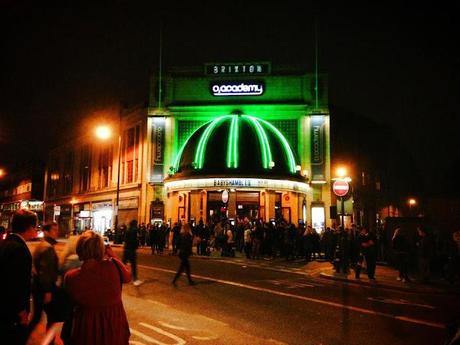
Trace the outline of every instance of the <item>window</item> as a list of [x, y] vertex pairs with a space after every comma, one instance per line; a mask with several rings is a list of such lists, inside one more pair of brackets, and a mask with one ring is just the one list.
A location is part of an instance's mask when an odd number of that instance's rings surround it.
[[139, 177], [139, 156], [140, 134], [140, 125], [130, 128], [124, 132], [123, 158], [122, 167], [123, 174], [122, 179], [125, 183], [129, 183], [136, 182]]
[[90, 145], [84, 145], [81, 150], [80, 174], [80, 192], [84, 192], [90, 190], [91, 176], [91, 154]]
[[105, 188], [110, 186], [112, 163], [113, 158], [112, 157], [112, 147], [108, 147], [103, 149], [100, 153], [99, 158], [99, 188]]
[[73, 183], [73, 175], [74, 157], [74, 153], [75, 152], [71, 151], [66, 153], [64, 161], [64, 194], [68, 194], [72, 193]]

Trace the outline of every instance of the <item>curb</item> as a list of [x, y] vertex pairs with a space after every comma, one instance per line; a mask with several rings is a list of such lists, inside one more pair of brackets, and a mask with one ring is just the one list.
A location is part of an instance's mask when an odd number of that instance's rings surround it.
[[347, 278], [333, 275], [327, 273], [321, 272], [319, 275], [321, 278], [338, 281], [345, 282], [351, 284], [364, 286], [377, 287], [396, 290], [400, 291], [416, 293], [426, 293], [447, 294], [451, 294], [460, 295], [460, 292], [453, 290], [447, 289], [443, 289], [432, 287], [428, 287], [406, 286], [400, 286], [387, 284], [383, 284], [377, 281], [374, 283], [367, 281], [352, 279]]

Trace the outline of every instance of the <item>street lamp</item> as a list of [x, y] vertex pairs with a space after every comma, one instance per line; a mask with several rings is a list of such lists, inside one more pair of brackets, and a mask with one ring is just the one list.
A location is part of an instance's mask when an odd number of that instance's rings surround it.
[[412, 207], [416, 205], [417, 203], [416, 199], [412, 198], [410, 198], [411, 199], [408, 199], [409, 209], [409, 213], [411, 216], [412, 212]]
[[3, 178], [6, 174], [5, 170], [0, 168], [0, 178]]
[[[120, 181], [121, 159], [121, 124], [122, 114], [120, 109], [119, 114], [119, 119], [118, 142], [118, 157], [117, 176], [116, 199], [116, 204], [114, 209], [115, 215], [114, 230], [116, 231], [118, 227], [118, 215], [119, 201]], [[96, 137], [102, 140], [107, 140], [112, 136], [112, 132], [109, 126], [104, 125], [96, 127], [95, 131]]]

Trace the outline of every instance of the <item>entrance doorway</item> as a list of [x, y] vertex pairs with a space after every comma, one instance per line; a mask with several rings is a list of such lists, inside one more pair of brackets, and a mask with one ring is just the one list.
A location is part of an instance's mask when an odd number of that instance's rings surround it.
[[260, 196], [260, 192], [246, 192], [242, 191], [242, 192], [238, 191], [236, 197], [236, 213], [239, 218], [247, 217], [249, 219], [259, 219]]

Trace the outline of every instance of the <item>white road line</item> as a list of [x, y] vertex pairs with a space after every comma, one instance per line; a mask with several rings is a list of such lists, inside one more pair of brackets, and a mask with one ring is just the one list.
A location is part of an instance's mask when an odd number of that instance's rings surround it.
[[219, 337], [213, 336], [208, 337], [200, 336], [192, 336], [193, 339], [206, 341], [209, 340], [214, 340], [218, 338]]
[[165, 327], [176, 330], [180, 330], [184, 331], [189, 330], [188, 328], [180, 326], [173, 325], [165, 322], [163, 321], [158, 321], [159, 324]]
[[186, 331], [191, 331], [203, 333], [211, 333], [211, 335], [209, 336], [192, 336], [193, 339], [200, 340], [211, 340], [218, 339], [218, 336], [210, 332], [205, 330], [191, 329], [185, 327], [173, 325], [162, 321], [158, 321], [159, 324], [165, 327], [170, 328], [175, 330]]
[[[191, 275], [194, 277], [199, 279], [211, 281], [223, 284], [247, 289], [282, 296], [329, 306], [341, 309], [345, 309], [365, 314], [380, 316], [392, 319], [395, 319], [411, 323], [428, 326], [430, 327], [444, 329], [445, 327], [443, 324], [416, 319], [408, 317], [399, 316], [367, 309], [324, 300], [303, 296], [301, 296], [265, 288], [249, 285], [242, 284], [236, 282], [219, 279], [198, 275]], [[138, 267], [175, 274], [177, 272], [172, 270], [142, 265], [138, 265]]]
[[130, 328], [130, 332], [135, 335], [150, 343], [152, 343], [160, 345], [169, 345], [157, 340], [153, 338], [152, 338], [145, 334], [132, 328]]
[[415, 303], [402, 299], [390, 299], [380, 298], [368, 297], [368, 300], [387, 304], [407, 305], [425, 308], [430, 309], [436, 309], [436, 307], [430, 305], [424, 304]]
[[170, 338], [176, 341], [177, 342], [173, 345], [182, 345], [186, 344], [186, 341], [183, 339], [177, 336], [162, 329], [143, 322], [140, 322], [139, 324], [158, 333]]

